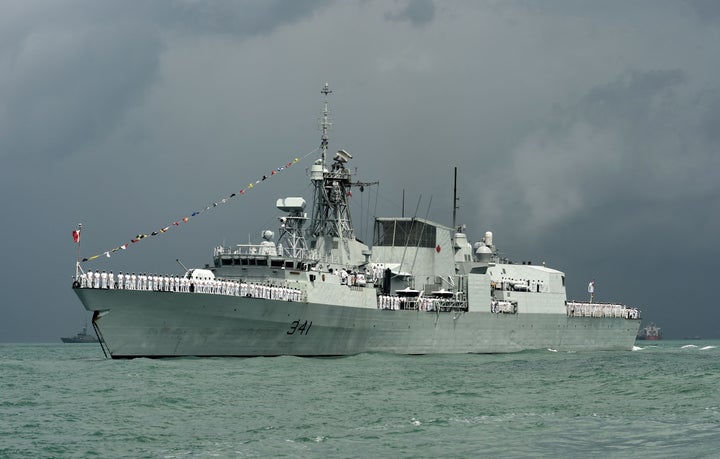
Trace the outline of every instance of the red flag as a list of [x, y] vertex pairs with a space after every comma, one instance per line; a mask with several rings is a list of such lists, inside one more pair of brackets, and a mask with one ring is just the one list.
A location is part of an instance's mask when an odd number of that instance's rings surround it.
[[80, 239], [80, 230], [73, 230], [72, 234], [74, 243], [79, 243]]

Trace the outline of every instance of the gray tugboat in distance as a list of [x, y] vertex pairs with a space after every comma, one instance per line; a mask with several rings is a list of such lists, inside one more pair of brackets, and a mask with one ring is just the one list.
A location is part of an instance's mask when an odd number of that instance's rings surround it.
[[339, 356], [370, 352], [409, 354], [471, 353], [505, 353], [537, 349], [564, 351], [632, 350], [640, 322], [639, 310], [622, 304], [570, 301], [566, 297], [566, 273], [545, 266], [512, 262], [499, 256], [491, 231], [472, 244], [463, 225], [455, 225], [455, 195], [452, 227], [417, 217], [375, 217], [372, 246], [357, 239], [350, 212], [352, 188], [362, 191], [373, 183], [355, 181], [347, 165], [354, 156], [341, 148], [329, 161], [328, 87], [325, 83], [321, 130], [320, 156], [311, 166], [309, 176], [314, 191], [309, 217], [304, 198], [295, 196], [278, 199], [275, 207], [281, 212], [278, 242], [273, 241], [273, 230], [263, 230], [261, 243], [215, 247], [212, 267], [187, 270], [184, 276], [129, 275], [103, 286], [78, 264], [73, 289], [86, 309], [93, 312], [93, 324], [107, 353], [114, 358], [193, 356]]

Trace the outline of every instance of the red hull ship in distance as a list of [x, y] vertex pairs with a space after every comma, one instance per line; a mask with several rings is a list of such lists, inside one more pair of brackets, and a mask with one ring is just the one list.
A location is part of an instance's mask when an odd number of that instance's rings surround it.
[[649, 325], [639, 330], [637, 337], [638, 340], [662, 340], [662, 332], [661, 328], [656, 326], [654, 323], [650, 323]]

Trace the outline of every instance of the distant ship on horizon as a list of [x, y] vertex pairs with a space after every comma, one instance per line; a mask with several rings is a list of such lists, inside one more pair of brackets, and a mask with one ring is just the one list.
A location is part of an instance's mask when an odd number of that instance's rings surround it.
[[98, 343], [98, 340], [96, 336], [87, 333], [87, 324], [81, 329], [83, 330], [72, 337], [61, 337], [62, 343]]
[[662, 340], [662, 329], [651, 322], [649, 325], [640, 329], [637, 335], [637, 340]]

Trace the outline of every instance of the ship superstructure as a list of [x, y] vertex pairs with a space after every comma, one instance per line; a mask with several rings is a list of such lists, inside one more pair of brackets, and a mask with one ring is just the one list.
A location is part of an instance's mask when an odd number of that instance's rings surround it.
[[590, 350], [600, 349], [631, 350], [639, 327], [639, 311], [619, 304], [566, 301], [565, 273], [540, 265], [511, 263], [498, 257], [491, 231], [472, 245], [463, 227], [447, 226], [419, 217], [376, 217], [371, 248], [356, 238], [350, 211], [351, 188], [368, 185], [354, 180], [348, 166], [354, 155], [339, 149], [329, 161], [328, 84], [321, 91], [325, 98], [321, 123], [321, 155], [309, 169], [314, 192], [309, 216], [305, 198], [294, 196], [277, 199], [276, 206], [281, 214], [277, 243], [272, 230], [263, 230], [261, 243], [216, 247], [209, 270], [190, 270], [183, 276], [155, 276], [151, 279], [127, 278], [101, 289], [83, 274], [79, 274], [74, 289], [86, 309], [94, 312], [93, 323], [104, 347], [112, 357], [327, 355], [345, 355], [363, 352], [385, 352], [409, 354], [514, 352], [529, 349]]

